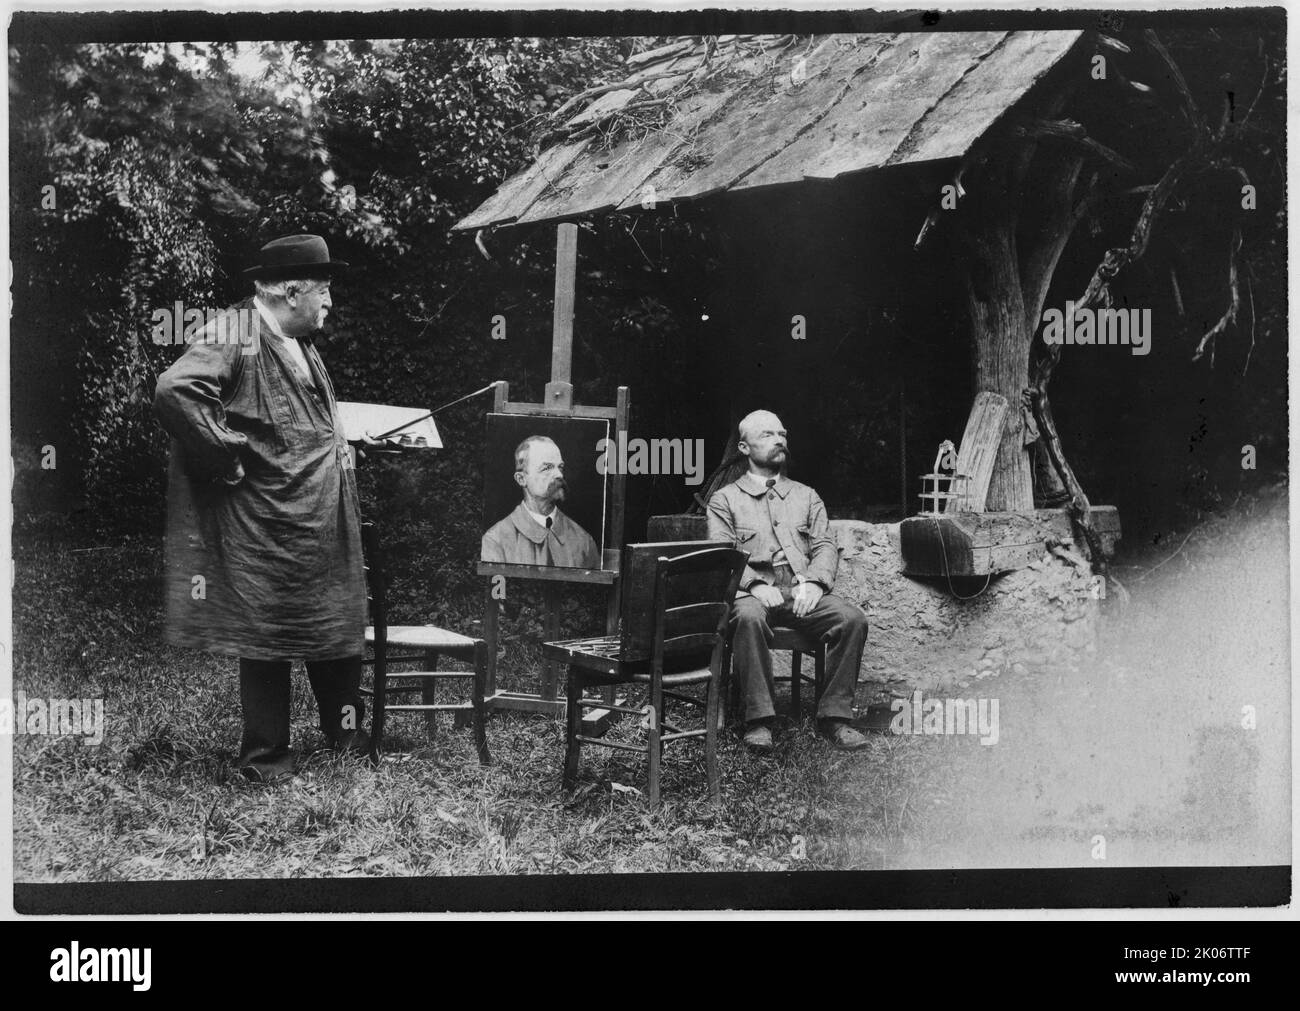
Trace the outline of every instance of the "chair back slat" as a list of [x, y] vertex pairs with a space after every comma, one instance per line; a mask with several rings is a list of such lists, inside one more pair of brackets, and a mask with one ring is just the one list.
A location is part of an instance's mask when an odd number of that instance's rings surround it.
[[726, 605], [720, 600], [703, 601], [667, 608], [664, 615], [664, 631], [665, 639], [696, 633], [712, 634], [716, 628], [720, 617], [726, 613]]
[[702, 658], [710, 653], [709, 664], [718, 675], [725, 645], [727, 619], [748, 558], [747, 553], [731, 547], [715, 547], [672, 557], [659, 557], [657, 566], [655, 587], [653, 669], [656, 677], [663, 674], [665, 656], [672, 658], [676, 667], [684, 655], [697, 654]]
[[690, 633], [663, 639], [663, 656], [668, 657], [676, 657], [686, 654], [707, 654], [716, 645], [716, 631], [712, 631], [705, 633]]
[[[656, 582], [660, 558], [684, 556], [709, 548], [732, 548], [731, 544], [725, 542], [670, 541], [647, 543], [630, 543], [623, 547], [620, 575], [620, 636], [624, 655], [646, 657], [651, 653], [654, 636]], [[699, 573], [695, 579], [673, 579], [665, 606], [670, 608], [720, 597], [725, 581], [714, 580], [718, 585], [712, 588], [696, 585], [696, 580], [707, 582], [710, 578], [707, 573]]]

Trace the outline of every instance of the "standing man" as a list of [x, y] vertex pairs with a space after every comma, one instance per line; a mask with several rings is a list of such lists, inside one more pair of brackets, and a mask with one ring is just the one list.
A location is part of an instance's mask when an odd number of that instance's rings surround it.
[[599, 569], [601, 565], [600, 551], [591, 536], [557, 507], [566, 495], [563, 458], [557, 444], [547, 436], [531, 435], [516, 447], [514, 479], [522, 491], [523, 500], [510, 514], [493, 525], [482, 538], [481, 560], [507, 563]]
[[173, 438], [169, 474], [165, 640], [173, 644], [238, 657], [244, 728], [238, 766], [251, 779], [273, 781], [291, 777], [295, 764], [290, 745], [290, 667], [293, 660], [305, 661], [326, 738], [338, 749], [368, 750], [368, 737], [359, 727], [363, 710], [359, 694], [366, 600], [355, 471], [336, 408], [333, 386], [310, 336], [321, 327], [331, 305], [330, 282], [348, 264], [331, 259], [325, 241], [317, 235], [290, 235], [267, 243], [246, 273], [257, 293], [218, 316], [158, 381], [154, 406], [159, 421]]
[[827, 644], [826, 680], [817, 713], [819, 730], [837, 749], [856, 750], [867, 746], [867, 738], [850, 725], [855, 688], [868, 628], [864, 611], [832, 593], [839, 557], [822, 500], [812, 488], [786, 478], [787, 434], [778, 416], [760, 409], [740, 421], [738, 449], [748, 458], [748, 472], [713, 495], [708, 504], [708, 540], [730, 541], [750, 555], [731, 614], [732, 668], [740, 686], [745, 724], [744, 743], [752, 750], [763, 754], [772, 750], [773, 684], [771, 648], [773, 624], [791, 627]]

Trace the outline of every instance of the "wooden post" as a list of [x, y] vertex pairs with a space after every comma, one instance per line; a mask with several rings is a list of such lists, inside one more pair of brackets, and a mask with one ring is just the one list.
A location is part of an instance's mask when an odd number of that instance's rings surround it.
[[[631, 412], [628, 387], [618, 387], [616, 408], [573, 407], [572, 363], [577, 257], [577, 225], [563, 222], [557, 229], [555, 300], [553, 324], [552, 373], [542, 404], [510, 404], [506, 381], [496, 382], [493, 413], [530, 414], [546, 417], [594, 417], [614, 420], [614, 439], [627, 432]], [[489, 577], [485, 600], [484, 635], [489, 650], [486, 692], [489, 706], [559, 714], [565, 705], [558, 700], [559, 668], [554, 662], [544, 662], [540, 695], [498, 691], [496, 683], [497, 654], [499, 635], [499, 602], [492, 595], [492, 578], [503, 571], [493, 563], [479, 562], [479, 573]], [[606, 617], [607, 634], [617, 633], [620, 586], [617, 570], [623, 537], [626, 483], [625, 474], [612, 475], [610, 490], [611, 515], [606, 542], [614, 544], [601, 561], [601, 570], [562, 576], [539, 570], [516, 575], [510, 570], [506, 578], [536, 578], [608, 585], [610, 594]], [[552, 581], [544, 589], [544, 632], [548, 641], [560, 638], [559, 591]], [[583, 715], [583, 731], [594, 736], [602, 732], [616, 713], [597, 709]], [[607, 701], [616, 701], [612, 687], [602, 692]], [[523, 566], [505, 566], [507, 570], [536, 568]]]
[[[545, 641], [557, 641], [560, 637], [559, 595], [555, 583], [546, 583], [544, 590], [544, 612], [543, 625]], [[541, 698], [548, 701], [556, 700], [558, 692], [558, 684], [559, 668], [557, 662], [548, 660], [543, 662]]]
[[578, 229], [575, 224], [566, 222], [558, 225], [557, 233], [551, 381], [545, 387], [545, 403], [548, 408], [568, 408], [572, 406], [572, 372], [573, 330], [576, 296], [577, 241]]
[[[620, 467], [618, 472], [612, 476], [610, 525], [609, 530], [614, 540], [613, 549], [616, 553], [621, 553], [625, 519], [626, 475]], [[630, 420], [630, 395], [628, 387], [620, 386], [617, 390], [616, 415], [613, 435], [616, 442], [628, 432]], [[611, 588], [610, 608], [607, 617], [607, 635], [617, 632], [618, 604], [621, 586], [617, 576]]]
[[[626, 476], [621, 470], [613, 477], [611, 497], [612, 501], [610, 528], [615, 540], [614, 551], [621, 554], [624, 524]], [[621, 590], [621, 571], [610, 587], [607, 605], [606, 632], [609, 636], [619, 632], [619, 621]], [[620, 386], [617, 392], [617, 398], [614, 436], [617, 441], [620, 434], [628, 432], [630, 420], [630, 396], [628, 387]], [[617, 704], [615, 686], [609, 685], [602, 688], [602, 698], [608, 704]]]
[[900, 497], [903, 519], [909, 515], [908, 479], [906, 459], [906, 415], [905, 378], [903, 378], [900, 385], [899, 401], [900, 435]]
[[485, 694], [489, 699], [496, 695], [496, 679], [498, 652], [499, 626], [499, 602], [493, 595], [493, 578], [489, 577], [486, 585], [483, 636], [488, 648], [485, 682]]

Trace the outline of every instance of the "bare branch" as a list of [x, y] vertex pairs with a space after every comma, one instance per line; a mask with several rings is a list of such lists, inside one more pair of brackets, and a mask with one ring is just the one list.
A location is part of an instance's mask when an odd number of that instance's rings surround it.
[[[1203, 157], [1205, 135], [1198, 135], [1192, 146], [1170, 165], [1157, 183], [1149, 190], [1131, 234], [1128, 246], [1109, 248], [1096, 269], [1082, 296], [1075, 301], [1076, 310], [1104, 305], [1109, 299], [1109, 284], [1122, 269], [1145, 253], [1155, 219], [1165, 206], [1185, 172], [1198, 160]], [[1042, 351], [1034, 366], [1030, 384], [1037, 394], [1044, 394], [1061, 355], [1061, 344], [1042, 345]]]
[[[967, 157], [962, 161], [949, 183], [955, 187], [958, 200], [963, 199], [966, 195], [966, 191], [962, 183], [962, 176], [982, 163], [982, 158], [976, 158], [973, 153], [968, 153]], [[928, 213], [914, 242], [913, 249], [918, 251], [929, 232], [939, 222], [941, 215], [941, 206], [934, 206]]]
[[1268, 55], [1263, 55], [1264, 68], [1262, 73], [1260, 85], [1239, 125], [1240, 127], [1244, 128], [1253, 113], [1260, 98], [1268, 86], [1268, 82], [1270, 67], [1270, 61]]
[[1182, 111], [1189, 124], [1195, 129], [1202, 132], [1208, 131], [1204, 116], [1198, 107], [1182, 72], [1154, 31], [1146, 28], [1142, 34], [1146, 44], [1162, 62], [1182, 101]]
[[1170, 278], [1175, 302], [1179, 316], [1183, 316], [1186, 314], [1175, 267], [1171, 263], [1170, 268]]
[[1242, 375], [1246, 375], [1256, 342], [1255, 336], [1256, 318], [1255, 307], [1253, 297], [1253, 270], [1248, 261], [1247, 268], [1247, 289], [1251, 313], [1250, 345], [1248, 349]]
[[1134, 171], [1134, 165], [1118, 153], [1089, 136], [1082, 125], [1072, 120], [1034, 119], [1016, 126], [1015, 131], [1019, 136], [1039, 138], [1052, 138], [1068, 141], [1081, 146], [1093, 154], [1126, 171]]
[[937, 206], [932, 208], [925, 219], [917, 236], [914, 242], [913, 250], [919, 250], [929, 230], [938, 222], [940, 211]]
[[1235, 323], [1240, 304], [1238, 277], [1237, 256], [1242, 242], [1240, 228], [1235, 228], [1233, 234], [1229, 254], [1229, 282], [1230, 302], [1222, 317], [1200, 340], [1191, 359], [1195, 361], [1200, 359], [1208, 346], [1210, 354], [1210, 362], [1213, 367], [1215, 351], [1214, 342], [1219, 334], [1225, 332], [1228, 326]]
[[1073, 224], [1077, 225], [1083, 218], [1101, 195], [1101, 190], [1097, 187], [1098, 173], [1093, 172], [1084, 187], [1084, 191], [1076, 203], [1071, 213]]
[[1102, 541], [1091, 521], [1091, 505], [1087, 496], [1064, 455], [1054, 419], [1049, 397], [1045, 389], [1032, 389], [1026, 390], [1049, 460], [1071, 498], [1066, 509], [1087, 546], [1093, 572], [1107, 578], [1109, 574]]
[[551, 121], [557, 121], [578, 103], [588, 99], [595, 98], [607, 93], [620, 90], [636, 91], [642, 89], [646, 84], [666, 78], [684, 76], [681, 71], [675, 72], [663, 72], [635, 79], [629, 79], [619, 82], [592, 87], [574, 95], [550, 114]]

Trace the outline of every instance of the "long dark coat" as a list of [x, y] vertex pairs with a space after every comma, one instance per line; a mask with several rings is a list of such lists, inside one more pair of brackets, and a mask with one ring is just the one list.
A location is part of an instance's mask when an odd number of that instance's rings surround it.
[[309, 385], [294, 366], [282, 339], [269, 332], [250, 298], [226, 311], [235, 317], [207, 330], [159, 379], [154, 405], [157, 418], [173, 438], [169, 474], [165, 639], [172, 644], [253, 659], [328, 659], [362, 654], [366, 608], [358, 494], [352, 460], [337, 413], [333, 387], [315, 347], [304, 346], [314, 383]]

